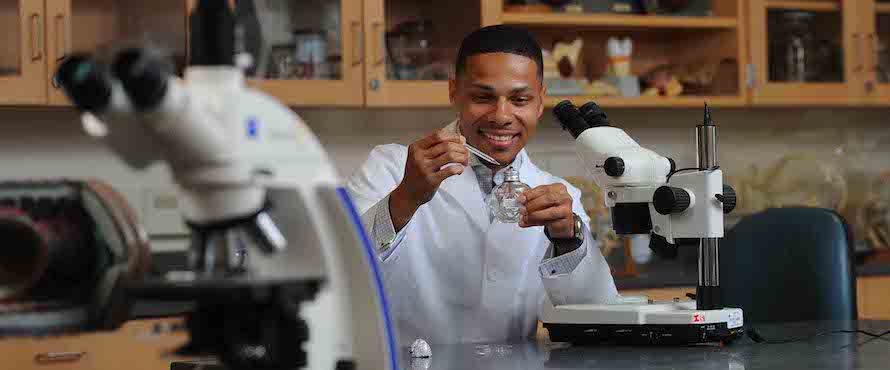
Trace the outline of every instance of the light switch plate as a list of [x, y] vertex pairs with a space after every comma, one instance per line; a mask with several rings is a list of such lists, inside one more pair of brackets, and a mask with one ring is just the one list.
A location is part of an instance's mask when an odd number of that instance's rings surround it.
[[179, 236], [183, 237], [189, 234], [188, 230], [184, 222], [180, 208], [181, 202], [175, 189], [162, 187], [151, 187], [145, 189], [143, 193], [142, 210], [142, 216], [143, 222], [147, 231], [151, 237], [175, 237]]

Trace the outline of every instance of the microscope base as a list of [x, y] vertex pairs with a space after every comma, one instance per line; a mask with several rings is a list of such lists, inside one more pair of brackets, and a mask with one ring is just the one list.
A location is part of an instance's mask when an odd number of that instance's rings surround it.
[[567, 305], [545, 308], [543, 317], [544, 327], [549, 330], [550, 339], [555, 342], [567, 342], [588, 344], [595, 343], [607, 343], [641, 345], [681, 345], [711, 343], [729, 343], [744, 333], [742, 309], [728, 308], [713, 310], [696, 310], [694, 301], [674, 302], [649, 302], [644, 298], [642, 303], [637, 302], [627, 303], [633, 297], [623, 297], [624, 302], [608, 305]]

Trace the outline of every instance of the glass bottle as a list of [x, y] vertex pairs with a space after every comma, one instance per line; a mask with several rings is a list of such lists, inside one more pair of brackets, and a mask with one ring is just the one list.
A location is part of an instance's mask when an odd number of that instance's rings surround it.
[[502, 184], [493, 189], [488, 199], [488, 205], [492, 213], [497, 221], [503, 223], [516, 223], [521, 219], [520, 209], [521, 205], [518, 199], [523, 192], [531, 189], [527, 184], [523, 183], [519, 180], [519, 172], [511, 166], [504, 171], [504, 180]]

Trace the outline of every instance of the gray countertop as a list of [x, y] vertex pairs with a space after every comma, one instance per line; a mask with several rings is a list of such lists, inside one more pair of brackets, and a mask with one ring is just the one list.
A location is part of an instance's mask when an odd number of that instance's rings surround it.
[[[745, 337], [727, 346], [646, 347], [640, 346], [574, 346], [563, 343], [545, 343], [533, 342], [508, 345], [489, 345], [488, 349], [483, 345], [433, 346], [433, 357], [426, 361], [413, 360], [403, 351], [401, 368], [408, 370], [485, 369], [489, 370], [526, 369], [704, 369], [712, 370], [793, 369], [886, 369], [890, 360], [890, 338], [869, 341], [870, 337], [862, 334], [839, 334], [824, 335], [804, 341], [782, 344], [758, 344]], [[757, 329], [762, 336], [771, 340], [812, 336], [824, 330], [843, 328], [850, 323], [835, 322], [831, 323], [803, 323], [765, 326]], [[861, 322], [862, 329], [877, 332], [883, 332], [890, 328], [890, 322], [873, 322]]]
[[[400, 354], [400, 370], [494, 370], [581, 369], [697, 369], [720, 370], [792, 369], [887, 369], [890, 362], [890, 336], [875, 340], [864, 334], [837, 333], [811, 337], [826, 330], [848, 329], [857, 326], [863, 330], [880, 333], [890, 329], [890, 321], [862, 321], [858, 322], [812, 322], [756, 326], [758, 333], [767, 339], [808, 338], [800, 341], [782, 344], [755, 343], [746, 337], [724, 346], [663, 346], [659, 347], [641, 346], [575, 346], [564, 343], [529, 342], [504, 344], [432, 345], [432, 357], [427, 359], [412, 359], [405, 348]], [[199, 369], [194, 364], [178, 363], [173, 367], [178, 370]], [[209, 366], [205, 363], [203, 369], [224, 369], [219, 366]]]

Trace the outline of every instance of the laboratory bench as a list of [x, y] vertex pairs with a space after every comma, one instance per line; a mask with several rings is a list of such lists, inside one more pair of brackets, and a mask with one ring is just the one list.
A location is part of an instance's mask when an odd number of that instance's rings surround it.
[[[656, 300], [669, 300], [675, 297], [683, 298], [687, 292], [694, 293], [697, 282], [697, 266], [695, 260], [695, 253], [681, 253], [677, 259], [655, 261], [640, 269], [636, 277], [615, 277], [615, 284], [621, 294], [645, 294]], [[861, 318], [890, 320], [890, 281], [890, 264], [882, 263], [870, 263], [856, 266], [857, 277], [858, 308]], [[176, 315], [189, 306], [187, 302], [166, 303], [162, 302], [140, 302], [133, 308], [131, 316], [135, 318], [144, 317]], [[185, 252], [154, 253], [152, 258], [153, 272], [159, 274], [172, 270], [185, 268], [187, 259]]]
[[[890, 321], [834, 321], [830, 322], [811, 322], [759, 325], [754, 328], [763, 338], [771, 341], [796, 338], [802, 340], [780, 344], [757, 343], [746, 337], [727, 345], [662, 346], [573, 345], [566, 343], [552, 343], [542, 340], [513, 343], [498, 343], [455, 345], [431, 345], [433, 355], [429, 358], [412, 359], [406, 347], [399, 350], [400, 370], [472, 370], [603, 369], [702, 369], [713, 370], [730, 369], [734, 370], [775, 369], [886, 369], [890, 359], [890, 336], [875, 338], [859, 333], [825, 333], [830, 331], [858, 329], [880, 334], [890, 330]], [[209, 362], [185, 362], [173, 362], [170, 370], [222, 370], [226, 368]]]

